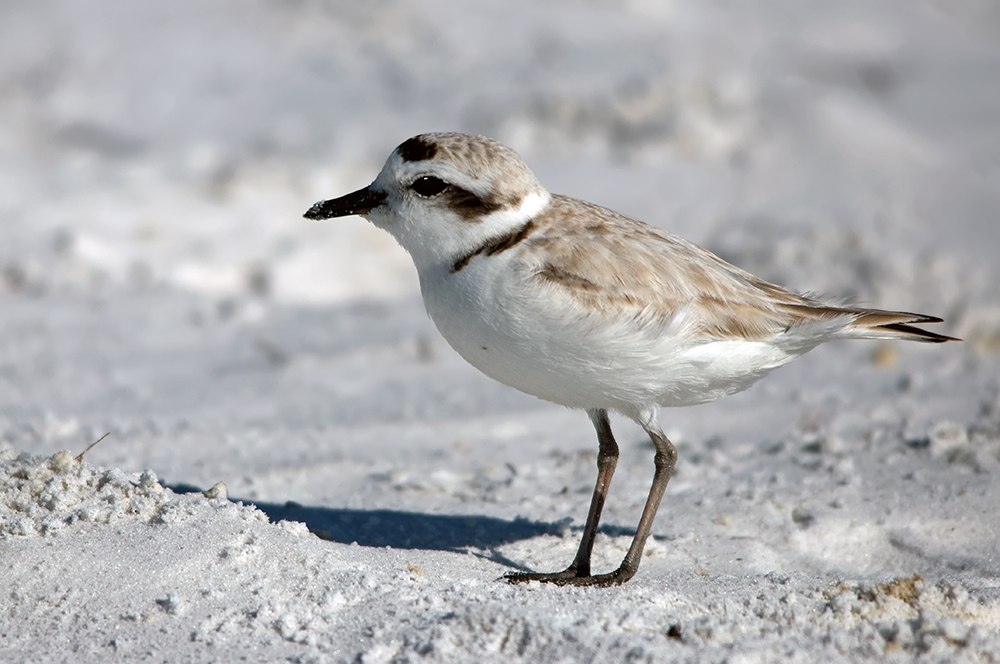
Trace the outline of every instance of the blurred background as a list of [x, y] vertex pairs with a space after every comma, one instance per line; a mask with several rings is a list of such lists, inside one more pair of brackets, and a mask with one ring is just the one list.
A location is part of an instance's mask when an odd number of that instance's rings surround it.
[[[114, 430], [148, 442], [114, 459], [147, 463], [158, 441], [213, 423], [232, 434], [239, 423], [323, 426], [478, 414], [541, 405], [485, 381], [469, 393], [465, 366], [451, 356], [422, 313], [414, 270], [393, 240], [356, 217], [315, 224], [300, 217], [312, 203], [368, 184], [397, 143], [422, 131], [453, 130], [486, 134], [517, 148], [549, 189], [605, 205], [698, 242], [745, 268], [794, 289], [945, 316], [945, 332], [965, 336], [974, 360], [1000, 351], [1000, 270], [1000, 6], [991, 0], [799, 1], [626, 0], [471, 2], [456, 0], [179, 0], [165, 4], [113, 0], [4, 0], [0, 13], [0, 445], [43, 452]], [[446, 368], [430, 374], [419, 368], [435, 358]]]
[[[993, 263], [1000, 241], [1000, 9], [991, 1], [805, 2], [753, 3], [611, 0], [492, 3], [386, 0], [362, 3], [345, 0], [182, 0], [164, 5], [108, 0], [9, 0], [0, 9], [0, 255], [7, 290], [162, 284], [216, 296], [253, 292], [287, 302], [318, 304], [414, 292], [411, 269], [389, 240], [357, 220], [323, 224], [304, 223], [300, 215], [311, 203], [369, 183], [392, 148], [410, 135], [435, 129], [488, 134], [519, 149], [550, 189], [608, 205], [719, 249], [792, 287], [879, 300], [893, 277], [881, 273], [878, 243], [860, 237], [873, 233], [926, 262]], [[814, 266], [815, 260], [842, 263], [832, 276]], [[873, 272], [859, 281], [841, 272], [860, 269]], [[805, 232], [799, 248], [779, 246]]]

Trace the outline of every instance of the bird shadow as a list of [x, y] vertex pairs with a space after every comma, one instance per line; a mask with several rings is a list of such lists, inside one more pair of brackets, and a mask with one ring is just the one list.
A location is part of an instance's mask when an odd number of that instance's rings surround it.
[[[582, 526], [571, 526], [569, 518], [554, 522], [535, 521], [523, 518], [504, 519], [481, 515], [447, 515], [384, 509], [354, 509], [306, 506], [295, 502], [277, 503], [242, 500], [243, 504], [250, 504], [265, 513], [273, 523], [283, 520], [303, 522], [312, 533], [325, 540], [348, 544], [356, 543], [363, 546], [448, 551], [466, 551], [470, 548], [490, 550], [502, 545], [545, 535], [561, 536], [570, 531], [582, 531]], [[611, 525], [601, 527], [598, 531], [610, 536], [634, 536], [634, 530]], [[196, 486], [180, 483], [168, 486], [176, 493], [191, 493], [202, 491]], [[232, 498], [234, 502], [242, 499]]]
[[353, 509], [303, 506], [293, 502], [282, 504], [254, 502], [255, 506], [266, 514], [273, 521], [286, 520], [304, 522], [311, 532], [329, 541], [367, 546], [450, 551], [465, 550], [471, 547], [488, 549], [512, 542], [544, 535], [561, 535], [567, 528], [566, 524], [541, 522], [520, 518], [508, 520], [480, 515], [446, 515], [383, 509]]

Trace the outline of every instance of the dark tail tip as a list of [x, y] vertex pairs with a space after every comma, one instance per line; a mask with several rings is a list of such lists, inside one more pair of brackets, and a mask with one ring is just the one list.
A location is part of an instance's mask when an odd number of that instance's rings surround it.
[[[912, 338], [917, 341], [932, 343], [941, 343], [949, 341], [962, 341], [961, 339], [944, 335], [929, 331], [906, 324], [896, 323], [876, 326], [876, 329], [884, 329], [902, 333]], [[941, 318], [927, 317], [919, 322], [943, 322]]]

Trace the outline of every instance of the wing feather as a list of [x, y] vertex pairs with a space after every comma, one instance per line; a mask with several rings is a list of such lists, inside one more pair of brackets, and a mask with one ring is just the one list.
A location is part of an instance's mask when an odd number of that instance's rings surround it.
[[724, 261], [701, 247], [651, 226], [599, 206], [554, 194], [551, 205], [533, 220], [537, 228], [523, 244], [519, 257], [542, 283], [564, 291], [591, 315], [625, 316], [668, 321], [683, 310], [689, 334], [712, 338], [769, 339], [803, 326], [818, 325], [831, 337], [906, 339], [940, 343], [953, 338], [913, 327], [909, 324], [941, 322], [940, 318], [912, 313], [830, 306], [760, 279]]

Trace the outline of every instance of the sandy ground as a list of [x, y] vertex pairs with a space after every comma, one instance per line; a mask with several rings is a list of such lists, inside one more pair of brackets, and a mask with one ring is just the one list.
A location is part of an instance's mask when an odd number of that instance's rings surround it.
[[[1000, 268], [1000, 11], [987, 0], [866, 2], [518, 2], [278, 0], [148, 3], [36, 0], [5, 3], [0, 12], [0, 532], [0, 662], [210, 661], [377, 662], [871, 661], [996, 662], [1000, 657]], [[409, 135], [432, 130], [483, 132], [516, 147], [551, 190], [600, 203], [680, 234], [771, 281], [878, 306], [940, 315], [962, 344], [830, 343], [733, 398], [660, 415], [681, 454], [639, 573], [624, 587], [600, 590], [500, 583], [506, 571], [564, 567], [575, 551], [595, 477], [596, 439], [586, 416], [517, 393], [478, 374], [446, 346], [424, 313], [409, 259], [385, 236], [356, 217], [317, 225], [300, 217], [313, 202], [368, 184], [391, 149]], [[628, 545], [652, 475], [652, 449], [638, 428], [614, 418], [623, 453], [594, 555], [597, 570], [615, 567]]]

